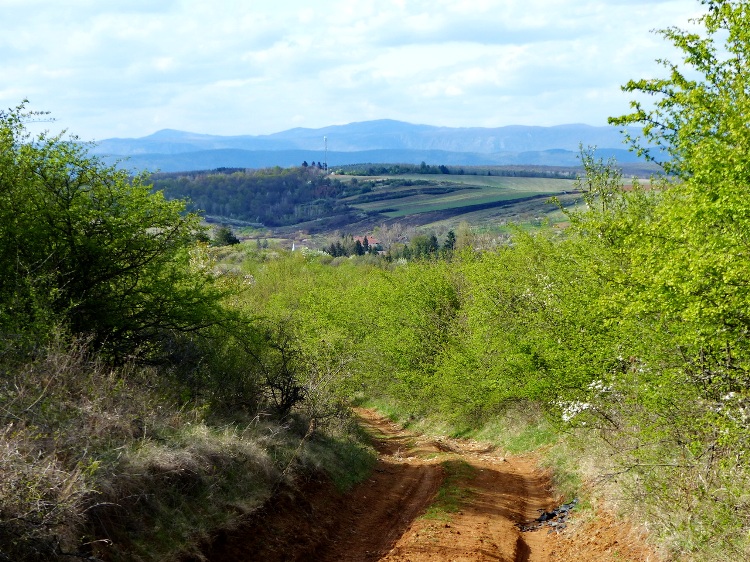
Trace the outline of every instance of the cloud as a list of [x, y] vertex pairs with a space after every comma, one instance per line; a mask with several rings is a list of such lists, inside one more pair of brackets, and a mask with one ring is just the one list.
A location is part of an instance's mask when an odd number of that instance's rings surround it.
[[602, 125], [607, 116], [627, 110], [618, 87], [629, 79], [658, 73], [654, 59], [671, 53], [661, 38], [648, 31], [656, 26], [683, 25], [701, 9], [696, 0], [473, 0], [326, 0], [313, 4], [299, 0], [260, 3], [231, 0], [216, 4], [187, 0], [134, 0], [53, 2], [48, 0], [0, 0], [0, 107], [14, 106], [27, 96], [35, 109], [50, 110], [64, 125], [85, 138], [145, 135], [164, 127], [218, 134], [254, 134], [274, 132], [298, 125], [314, 127], [378, 118], [393, 118], [440, 125], [495, 126], [510, 124], [550, 124], [576, 121]]

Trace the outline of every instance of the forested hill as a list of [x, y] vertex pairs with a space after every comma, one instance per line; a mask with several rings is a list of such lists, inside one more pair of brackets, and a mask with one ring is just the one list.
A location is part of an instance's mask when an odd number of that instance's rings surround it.
[[291, 168], [275, 168], [255, 170], [223, 169], [203, 172], [159, 174], [153, 176], [154, 190], [163, 191], [167, 199], [189, 199], [191, 209], [211, 216], [274, 227], [287, 226], [334, 215], [346, 215], [349, 211], [348, 205], [338, 202], [339, 198], [348, 195], [347, 185], [337, 180], [332, 180], [316, 166], [302, 166]]

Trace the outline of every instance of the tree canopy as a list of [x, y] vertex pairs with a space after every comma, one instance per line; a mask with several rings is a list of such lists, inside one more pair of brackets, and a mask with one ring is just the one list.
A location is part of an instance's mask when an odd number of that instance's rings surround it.
[[97, 345], [128, 354], [151, 342], [158, 333], [169, 330], [190, 331], [213, 321], [210, 310], [220, 296], [208, 274], [200, 269], [193, 247], [196, 232], [200, 231], [198, 216], [185, 212], [185, 202], [177, 200], [167, 201], [160, 192], [153, 192], [142, 176], [132, 176], [89, 155], [87, 146], [74, 139], [46, 133], [31, 135], [25, 124], [36, 115], [23, 105], [0, 113], [0, 322], [7, 332], [29, 324], [44, 331], [50, 323], [60, 323], [73, 332], [93, 335]]
[[[666, 77], [630, 80], [623, 88], [625, 92], [644, 94], [631, 102], [632, 112], [609, 120], [612, 125], [643, 125], [643, 138], [628, 137], [631, 145], [640, 153], [661, 163], [666, 171], [684, 178], [705, 173], [738, 175], [747, 181], [750, 167], [744, 165], [750, 145], [750, 131], [747, 126], [747, 116], [750, 109], [750, 83], [748, 79], [748, 65], [750, 61], [750, 4], [740, 0], [700, 0], [708, 12], [695, 20], [696, 30], [685, 30], [674, 26], [657, 31], [683, 54], [682, 64], [660, 59], [667, 72]], [[654, 99], [651, 105], [643, 99]]]
[[629, 92], [647, 94], [655, 99], [652, 107], [645, 107], [641, 101], [632, 101], [633, 112], [610, 120], [614, 124], [643, 124], [644, 139], [629, 139], [636, 149], [659, 158], [647, 144], [655, 145], [667, 158], [663, 163], [665, 170], [677, 176], [680, 181], [664, 190], [662, 203], [651, 217], [640, 226], [640, 235], [655, 242], [642, 250], [642, 268], [637, 269], [651, 298], [650, 306], [693, 323], [697, 331], [712, 342], [712, 349], [728, 349], [732, 339], [736, 346], [750, 327], [750, 292], [745, 281], [749, 265], [746, 249], [750, 205], [746, 194], [750, 176], [750, 131], [747, 125], [750, 98], [750, 4], [735, 0], [702, 0], [708, 11], [695, 21], [698, 30], [688, 31], [674, 27], [659, 31], [683, 53], [682, 64], [660, 61], [669, 71], [667, 77], [629, 81], [623, 88]]

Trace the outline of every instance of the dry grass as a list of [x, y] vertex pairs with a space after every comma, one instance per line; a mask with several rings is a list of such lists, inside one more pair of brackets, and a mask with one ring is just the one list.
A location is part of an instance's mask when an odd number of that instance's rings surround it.
[[[113, 369], [105, 366], [88, 352], [84, 341], [68, 345], [61, 339], [29, 361], [0, 360], [0, 562], [47, 561], [82, 556], [103, 560], [169, 560], [191, 555], [200, 559], [200, 545], [209, 541], [214, 531], [261, 504], [281, 482], [288, 484], [307, 467], [346, 472], [335, 467], [357, 448], [343, 436], [302, 439], [298, 429], [263, 420], [263, 416], [229, 423], [211, 420], [205, 406], [180, 407], [167, 376], [151, 368], [128, 366]], [[329, 454], [338, 446], [340, 454]]]

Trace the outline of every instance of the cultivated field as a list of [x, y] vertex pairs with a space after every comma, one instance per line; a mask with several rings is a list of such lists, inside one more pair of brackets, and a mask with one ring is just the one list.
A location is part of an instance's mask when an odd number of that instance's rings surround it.
[[[518, 223], [537, 222], [545, 217], [555, 222], [557, 207], [547, 201], [554, 195], [567, 204], [573, 201], [574, 180], [563, 179], [464, 175], [412, 175], [363, 177], [356, 178], [358, 182], [372, 184], [372, 190], [366, 193], [349, 197], [342, 201], [370, 215], [377, 214], [383, 218], [402, 221], [421, 226], [451, 225], [463, 221], [476, 225], [511, 221]], [[402, 185], [394, 185], [394, 181], [400, 181]]]

